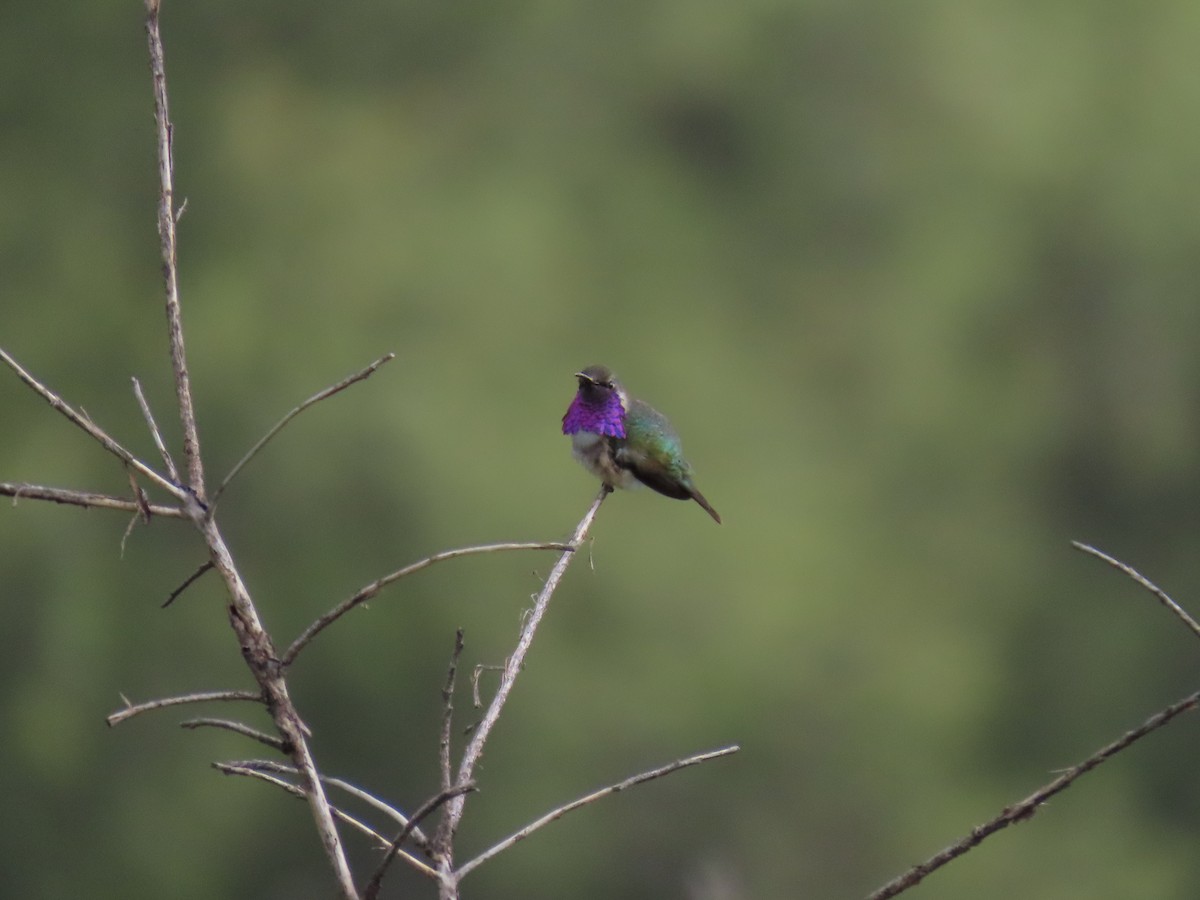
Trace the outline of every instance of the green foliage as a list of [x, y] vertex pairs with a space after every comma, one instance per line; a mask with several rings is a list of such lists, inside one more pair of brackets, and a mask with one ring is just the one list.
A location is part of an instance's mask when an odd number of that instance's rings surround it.
[[[565, 536], [595, 492], [557, 429], [579, 366], [602, 361], [678, 426], [702, 487], [726, 522], [645, 491], [612, 497], [601, 511], [590, 556], [568, 574], [488, 752], [461, 834], [467, 854], [584, 791], [689, 753], [737, 741], [744, 753], [610, 799], [532, 838], [466, 880], [471, 897], [860, 897], [1194, 687], [1195, 647], [1145, 593], [1067, 546], [1085, 538], [1140, 567], [1195, 613], [1200, 607], [1196, 477], [1200, 255], [1195, 4], [783, 4], [169, 3], [163, 14], [180, 196], [181, 285], [190, 360], [210, 478], [219, 478], [284, 411], [390, 349], [399, 357], [369, 381], [301, 416], [228, 490], [220, 514], [269, 629], [284, 644], [318, 614], [379, 575], [450, 545]], [[120, 700], [247, 685], [215, 580], [200, 582], [166, 613], [157, 604], [202, 561], [200, 543], [175, 521], [135, 529], [121, 559], [122, 516], [19, 503], [1, 510], [0, 781], [11, 813], [0, 827], [0, 893], [13, 896], [327, 897], [332, 886], [302, 805], [263, 786], [219, 778], [206, 763], [259, 753], [231, 734], [176, 732], [169, 711], [107, 731], [102, 719]], [[150, 461], [154, 454], [127, 384], [136, 374], [176, 444], [158, 277], [151, 99], [138, 4], [14, 5], [0, 28], [0, 345]], [[456, 625], [466, 627], [465, 665], [502, 662], [549, 556], [464, 559], [412, 577], [329, 630], [299, 660], [292, 685], [322, 767], [412, 808], [434, 791], [439, 692]], [[920, 888], [921, 897], [1185, 898], [1199, 894], [1200, 793], [1190, 786], [1194, 725], [1185, 719], [1086, 778], [1028, 823], [1005, 832]], [[120, 468], [11, 377], [0, 377], [0, 479], [122, 492]]]

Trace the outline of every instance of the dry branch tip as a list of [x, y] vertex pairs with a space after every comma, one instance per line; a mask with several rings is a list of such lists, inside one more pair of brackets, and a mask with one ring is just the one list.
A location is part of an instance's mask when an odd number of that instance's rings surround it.
[[1072, 540], [1071, 544], [1075, 549], [1097, 558], [1126, 575], [1157, 598], [1159, 602], [1188, 627], [1195, 634], [1200, 638], [1200, 624], [1165, 592], [1133, 567], [1090, 545], [1079, 541]]

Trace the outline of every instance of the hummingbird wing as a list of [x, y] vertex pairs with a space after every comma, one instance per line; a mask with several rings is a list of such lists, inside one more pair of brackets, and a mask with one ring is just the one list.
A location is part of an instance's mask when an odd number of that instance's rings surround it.
[[684, 500], [693, 499], [719, 524], [721, 520], [719, 515], [695, 486], [690, 465], [682, 454], [681, 441], [666, 417], [642, 401], [631, 400], [625, 421], [626, 438], [622, 440], [610, 438], [613, 458], [618, 467], [628, 470], [639, 482], [668, 497]]
[[676, 499], [688, 499], [692, 498], [691, 469], [682, 454], [680, 439], [665, 416], [640, 400], [631, 400], [625, 422], [626, 438], [618, 442], [614, 456], [618, 465], [629, 470], [638, 480], [660, 493]]

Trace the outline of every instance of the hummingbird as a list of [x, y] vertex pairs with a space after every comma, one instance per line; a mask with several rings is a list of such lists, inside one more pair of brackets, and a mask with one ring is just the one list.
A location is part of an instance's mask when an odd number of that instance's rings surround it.
[[610, 489], [630, 487], [641, 483], [668, 497], [684, 500], [693, 499], [719, 524], [722, 519], [694, 484], [692, 468], [682, 454], [680, 438], [664, 415], [640, 400], [631, 398], [607, 367], [595, 365], [574, 374], [579, 388], [562, 420], [562, 433], [572, 436], [573, 456]]

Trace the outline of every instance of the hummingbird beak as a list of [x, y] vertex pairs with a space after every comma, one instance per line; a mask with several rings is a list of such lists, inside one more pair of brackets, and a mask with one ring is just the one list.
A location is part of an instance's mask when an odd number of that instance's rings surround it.
[[588, 383], [595, 384], [594, 380], [584, 373], [582, 372], [578, 372], [573, 375], [580, 383], [581, 385], [586, 382]]

